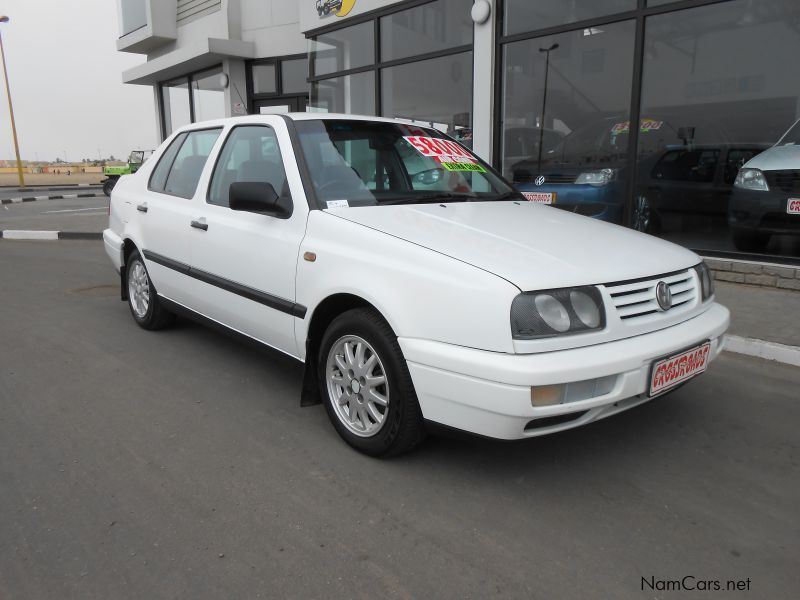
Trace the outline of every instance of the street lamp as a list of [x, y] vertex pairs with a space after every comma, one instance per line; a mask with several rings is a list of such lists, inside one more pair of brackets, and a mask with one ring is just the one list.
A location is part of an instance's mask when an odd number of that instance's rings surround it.
[[[12, 132], [14, 143], [17, 166], [20, 187], [25, 187], [22, 165], [20, 157], [13, 108], [9, 83], [5, 60], [4, 50], [2, 40], [2, 33], [0, 30], [0, 58], [2, 62], [8, 101]], [[0, 18], [0, 23], [6, 23], [10, 20], [8, 16], [1, 15]]]
[[546, 53], [546, 63], [544, 84], [543, 99], [540, 126], [540, 136], [538, 152], [537, 170], [540, 175], [541, 172], [541, 164], [543, 144], [543, 137], [545, 116], [547, 93], [547, 88], [549, 69], [549, 58], [550, 52], [558, 48], [559, 44], [555, 43], [547, 48], [539, 48], [539, 52]]

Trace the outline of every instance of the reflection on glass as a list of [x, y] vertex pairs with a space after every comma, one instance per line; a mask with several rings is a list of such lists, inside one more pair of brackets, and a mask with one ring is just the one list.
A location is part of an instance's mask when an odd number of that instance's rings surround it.
[[374, 51], [374, 27], [371, 21], [320, 35], [312, 40], [310, 46], [310, 55], [316, 76], [373, 64], [375, 60]]
[[425, 53], [437, 51], [472, 43], [473, 25], [470, 15], [473, 0], [440, 0], [389, 15], [380, 19], [381, 37], [381, 61], [388, 61]]
[[[471, 96], [472, 84], [472, 51], [459, 54], [382, 69], [381, 73], [382, 89], [382, 116], [405, 119], [427, 125], [459, 138], [459, 141], [471, 140], [472, 112]], [[436, 86], [417, 86], [418, 81], [436, 81]]]
[[188, 82], [187, 77], [162, 84], [162, 103], [166, 134], [168, 135], [174, 130], [191, 123]]
[[[517, 188], [531, 194], [531, 198], [570, 211], [617, 223], [622, 223], [626, 181], [629, 165], [627, 154], [630, 130], [629, 106], [631, 93], [635, 28], [633, 20], [607, 25], [589, 32], [580, 30], [549, 37], [526, 40], [505, 45], [503, 59], [502, 151], [501, 160], [503, 173], [515, 182]], [[659, 126], [643, 121], [641, 130], [658, 131]]]
[[276, 69], [275, 64], [255, 64], [252, 68], [253, 90], [255, 94], [268, 94], [277, 92], [276, 77]]
[[505, 0], [504, 30], [506, 35], [546, 28], [636, 9], [638, 0]]
[[800, 116], [800, 63], [784, 59], [800, 55], [800, 4], [793, 0], [738, 0], [651, 17], [646, 21], [641, 115], [661, 124], [651, 142], [639, 143], [633, 226], [694, 248], [784, 254], [800, 257], [800, 215], [790, 214], [789, 198], [800, 194], [800, 148], [793, 145], [771, 148]]
[[309, 108], [311, 112], [333, 112], [351, 114], [375, 115], [375, 79], [373, 71], [333, 78], [312, 83]]
[[281, 64], [282, 80], [282, 94], [303, 93], [307, 93], [309, 85], [307, 82], [308, 72], [308, 58], [299, 58], [301, 59], [283, 60]]
[[195, 122], [226, 117], [224, 90], [220, 82], [222, 67], [218, 67], [192, 76], [192, 90]]
[[138, 29], [147, 25], [147, 13], [146, 0], [119, 0], [119, 12], [121, 24], [121, 37]]

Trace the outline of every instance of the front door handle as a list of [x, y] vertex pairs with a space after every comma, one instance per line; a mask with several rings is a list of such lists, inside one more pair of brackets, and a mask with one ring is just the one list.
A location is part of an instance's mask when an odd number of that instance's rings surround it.
[[191, 227], [203, 230], [204, 231], [208, 230], [208, 225], [203, 217], [199, 219], [196, 219], [191, 221]]
[[146, 202], [138, 205], [137, 206], [137, 210], [140, 212], [146, 213], [148, 210], [148, 206]]

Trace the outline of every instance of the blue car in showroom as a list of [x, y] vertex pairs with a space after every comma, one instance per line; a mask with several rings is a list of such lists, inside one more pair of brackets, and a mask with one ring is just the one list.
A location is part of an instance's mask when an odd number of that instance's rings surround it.
[[[622, 223], [628, 164], [628, 147], [630, 122], [620, 117], [609, 117], [572, 132], [554, 147], [542, 153], [541, 158], [533, 156], [514, 164], [510, 169], [513, 183], [529, 200], [549, 204], [568, 211], [614, 223]], [[674, 128], [665, 120], [658, 118], [641, 118], [640, 123], [639, 150], [649, 156], [657, 157], [668, 144], [681, 140], [687, 133]], [[651, 161], [641, 161], [639, 168], [647, 170], [652, 166]]]

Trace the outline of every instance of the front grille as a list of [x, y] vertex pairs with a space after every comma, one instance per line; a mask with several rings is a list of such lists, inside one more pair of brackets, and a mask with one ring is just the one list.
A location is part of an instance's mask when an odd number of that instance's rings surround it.
[[800, 193], [800, 171], [794, 170], [777, 170], [775, 171], [763, 171], [764, 175], [771, 190], [778, 189], [787, 193]]
[[[574, 183], [576, 176], [573, 174], [548, 174], [544, 176], [546, 180], [540, 185], [557, 184], [569, 184]], [[517, 183], [534, 183], [539, 175], [540, 174], [531, 174], [523, 172], [518, 172], [514, 174], [514, 181]]]
[[[691, 307], [697, 296], [697, 291], [693, 274], [691, 269], [643, 280], [635, 280], [604, 285], [612, 299], [614, 307], [620, 319], [627, 323], [635, 323], [648, 318], [652, 318], [660, 313], [665, 314], [670, 314], [677, 309]], [[662, 280], [669, 286], [672, 296], [672, 307], [666, 311], [661, 311], [656, 298], [656, 286]]]

